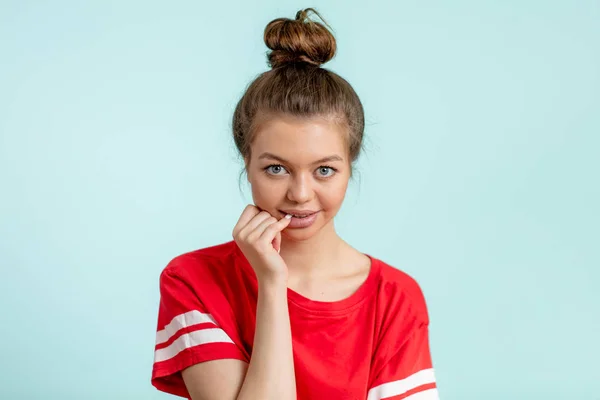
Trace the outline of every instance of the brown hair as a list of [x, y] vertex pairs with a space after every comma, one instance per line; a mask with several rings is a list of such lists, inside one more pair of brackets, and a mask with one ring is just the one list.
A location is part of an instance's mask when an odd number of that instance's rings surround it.
[[[351, 85], [336, 73], [320, 67], [334, 57], [336, 49], [336, 42], [334, 36], [325, 26], [329, 26], [316, 10], [309, 8], [297, 12], [295, 19], [279, 18], [272, 21], [266, 26], [264, 33], [264, 42], [270, 50], [268, 61], [272, 69], [261, 74], [251, 83], [237, 104], [233, 117], [232, 125], [235, 144], [243, 158], [250, 158], [250, 148], [255, 132], [258, 118], [274, 114], [289, 114], [301, 117], [321, 116], [335, 119], [345, 124], [348, 129], [347, 141], [351, 163], [356, 161], [362, 147], [364, 128], [364, 113], [362, 104]], [[316, 14], [325, 25], [307, 18], [310, 11]]]

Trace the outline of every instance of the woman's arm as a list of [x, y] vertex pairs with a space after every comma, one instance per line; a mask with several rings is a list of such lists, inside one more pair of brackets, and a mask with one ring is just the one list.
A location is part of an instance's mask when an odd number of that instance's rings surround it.
[[239, 360], [218, 360], [197, 364], [186, 369], [182, 373], [185, 384], [193, 400], [250, 400], [263, 399], [292, 400], [296, 399], [296, 392], [290, 324], [287, 301], [287, 282], [269, 281], [271, 282], [259, 282], [256, 325], [253, 350], [249, 365]]
[[233, 232], [234, 238], [256, 273], [258, 284], [258, 293], [255, 336], [249, 365], [239, 360], [221, 360], [201, 363], [185, 369], [182, 373], [185, 384], [193, 400], [272, 400], [296, 400], [296, 390], [291, 331], [287, 298], [287, 267], [279, 254], [281, 239], [281, 232], [289, 223], [291, 215], [279, 220], [251, 205], [244, 210]]
[[296, 399], [296, 388], [293, 358], [291, 332], [287, 298], [287, 281], [271, 281], [269, 282], [259, 282], [259, 287], [257, 309], [257, 321], [253, 352], [246, 377], [238, 398], [239, 400], [254, 399], [271, 399], [292, 400]]

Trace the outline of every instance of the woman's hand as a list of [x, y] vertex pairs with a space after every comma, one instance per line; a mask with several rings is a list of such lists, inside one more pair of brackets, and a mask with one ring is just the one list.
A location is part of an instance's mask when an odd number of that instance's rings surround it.
[[242, 251], [253, 268], [259, 281], [275, 279], [283, 279], [287, 281], [288, 273], [287, 266], [279, 253], [281, 242], [281, 231], [287, 227], [291, 219], [290, 215], [278, 220], [265, 211], [260, 211], [255, 205], [248, 205], [244, 210], [233, 230], [233, 238]]

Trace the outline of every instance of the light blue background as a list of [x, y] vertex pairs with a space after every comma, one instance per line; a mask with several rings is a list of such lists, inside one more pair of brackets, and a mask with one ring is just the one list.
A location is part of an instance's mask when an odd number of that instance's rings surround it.
[[442, 400], [585, 400], [600, 399], [600, 256], [599, 252], [600, 50], [600, 1], [349, 1], [309, 3], [279, 0], [202, 2], [94, 1], [4, 1], [0, 3], [0, 243], [1, 260], [0, 399], [168, 399], [150, 385], [160, 270], [177, 254], [228, 240], [243, 206], [251, 200], [249, 188], [237, 189], [240, 167], [228, 129], [234, 105], [253, 76], [267, 69], [262, 31], [273, 17], [293, 17], [299, 8], [315, 6], [335, 29], [340, 51], [327, 66], [349, 80], [365, 103], [367, 147], [336, 226], [350, 244], [414, 275], [425, 292], [431, 316], [431, 345]]

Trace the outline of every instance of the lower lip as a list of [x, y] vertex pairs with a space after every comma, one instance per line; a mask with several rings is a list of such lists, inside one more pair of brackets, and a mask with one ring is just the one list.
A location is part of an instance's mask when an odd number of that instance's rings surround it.
[[297, 228], [306, 228], [312, 225], [316, 220], [318, 213], [319, 212], [316, 212], [306, 217], [302, 218], [300, 218], [292, 217], [290, 222], [287, 227], [288, 228], [296, 229]]

